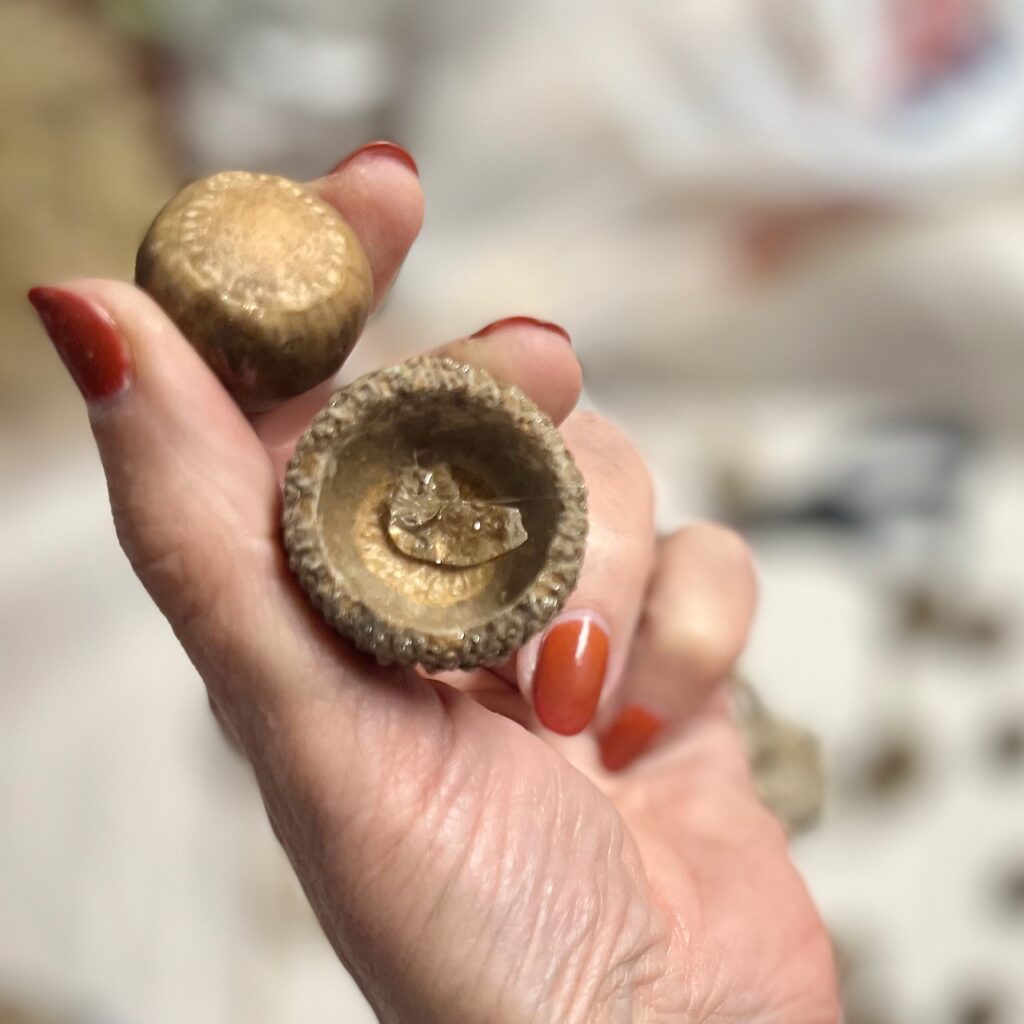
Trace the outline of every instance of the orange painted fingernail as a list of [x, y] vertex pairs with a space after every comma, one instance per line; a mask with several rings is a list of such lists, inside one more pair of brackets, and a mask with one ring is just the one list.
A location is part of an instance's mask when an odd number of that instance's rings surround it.
[[583, 617], [564, 621], [551, 629], [542, 643], [533, 680], [534, 705], [539, 719], [546, 728], [563, 735], [573, 735], [584, 729], [592, 719], [598, 704], [607, 668], [609, 642], [607, 632], [592, 618]]
[[599, 742], [601, 761], [608, 771], [618, 771], [625, 768], [650, 747], [664, 727], [665, 719], [641, 705], [630, 705], [623, 709]]
[[540, 328], [559, 335], [571, 344], [571, 338], [568, 332], [562, 327], [554, 323], [527, 316], [513, 316], [496, 320], [469, 336], [474, 339], [484, 337], [508, 327], [524, 326]]
[[363, 145], [344, 158], [330, 173], [336, 173], [355, 160], [369, 154], [383, 156], [398, 161], [419, 176], [419, 171], [415, 160], [408, 151], [396, 143], [385, 140], [378, 140]]

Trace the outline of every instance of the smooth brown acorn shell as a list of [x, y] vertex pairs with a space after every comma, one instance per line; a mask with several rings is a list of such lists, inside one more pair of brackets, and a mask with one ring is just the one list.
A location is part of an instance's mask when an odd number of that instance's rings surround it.
[[276, 176], [235, 171], [218, 174], [187, 186], [160, 211], [141, 244], [136, 263], [136, 281], [156, 300], [247, 411], [259, 411], [312, 388], [331, 376], [345, 361], [365, 323], [373, 300], [372, 276], [367, 258], [354, 231], [335, 209], [301, 185]]
[[[500, 385], [484, 371], [438, 357], [422, 357], [363, 377], [337, 392], [300, 439], [285, 478], [283, 532], [291, 566], [304, 589], [332, 627], [382, 663], [420, 664], [429, 670], [462, 669], [502, 662], [552, 619], [575, 587], [584, 557], [587, 528], [586, 490], [580, 474], [553, 423], [515, 387]], [[426, 458], [441, 460], [479, 497], [516, 503], [528, 535], [525, 544], [481, 565], [463, 568], [425, 563], [398, 552], [387, 539], [386, 505], [394, 483], [404, 468]]]

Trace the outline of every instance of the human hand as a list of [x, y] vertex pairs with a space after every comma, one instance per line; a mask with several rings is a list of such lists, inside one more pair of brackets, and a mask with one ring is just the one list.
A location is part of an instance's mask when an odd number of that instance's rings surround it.
[[[409, 670], [380, 668], [346, 646], [313, 611], [288, 569], [280, 540], [280, 474], [296, 435], [315, 410], [316, 395], [249, 421], [159, 308], [132, 285], [84, 279], [32, 293], [47, 328], [84, 395], [107, 478], [117, 534], [139, 577], [162, 610], [208, 687], [211, 704], [252, 763], [272, 823], [331, 942], [382, 1020], [410, 1022], [725, 1022], [827, 1024], [839, 1016], [829, 942], [788, 854], [784, 832], [756, 798], [724, 682], [745, 641], [756, 595], [749, 555], [738, 537], [714, 525], [692, 524], [659, 544], [653, 534], [651, 486], [646, 469], [628, 441], [607, 420], [572, 412], [580, 391], [580, 368], [570, 345], [553, 326], [516, 317], [440, 350], [520, 388], [559, 424], [590, 492], [591, 531], [581, 583], [556, 622], [519, 652], [514, 664], [431, 680]], [[371, 145], [313, 186], [356, 228], [371, 261], [377, 297], [383, 296], [420, 228], [423, 198], [413, 164], [394, 148]]]

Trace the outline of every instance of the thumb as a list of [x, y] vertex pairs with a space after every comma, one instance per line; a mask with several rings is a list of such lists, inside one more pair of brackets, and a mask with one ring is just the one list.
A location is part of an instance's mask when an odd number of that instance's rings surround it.
[[209, 368], [152, 299], [131, 284], [91, 279], [31, 291], [30, 296], [57, 350], [84, 397], [107, 480], [111, 506], [119, 539], [140, 579], [163, 612], [216, 699], [230, 715], [232, 704], [249, 708], [294, 703], [297, 689], [328, 685], [325, 679], [356, 660], [335, 643], [301, 598], [286, 565], [279, 538], [279, 491], [269, 458], [252, 427]]
[[114, 281], [79, 280], [58, 288], [36, 288], [29, 294], [58, 352], [83, 395], [107, 479], [112, 509], [122, 544], [144, 583], [175, 626], [193, 619], [203, 588], [216, 586], [216, 573], [273, 538], [275, 489], [265, 453], [243, 415], [205, 364], [156, 304], [135, 287]]

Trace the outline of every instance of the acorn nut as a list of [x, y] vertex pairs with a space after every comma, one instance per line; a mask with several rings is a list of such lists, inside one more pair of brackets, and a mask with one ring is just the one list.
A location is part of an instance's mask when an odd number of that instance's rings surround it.
[[152, 295], [247, 411], [259, 411], [308, 390], [330, 377], [345, 361], [365, 323], [374, 296], [368, 260], [353, 230], [332, 206], [301, 185], [273, 175], [227, 171], [188, 185], [159, 212], [141, 245], [136, 262], [136, 282]]
[[553, 423], [518, 388], [500, 385], [484, 371], [427, 355], [363, 377], [335, 393], [299, 441], [285, 478], [283, 524], [290, 565], [315, 605], [340, 633], [382, 663], [420, 664], [429, 670], [462, 669], [502, 662], [554, 617], [576, 585], [584, 554], [587, 529], [586, 490], [581, 476]]

